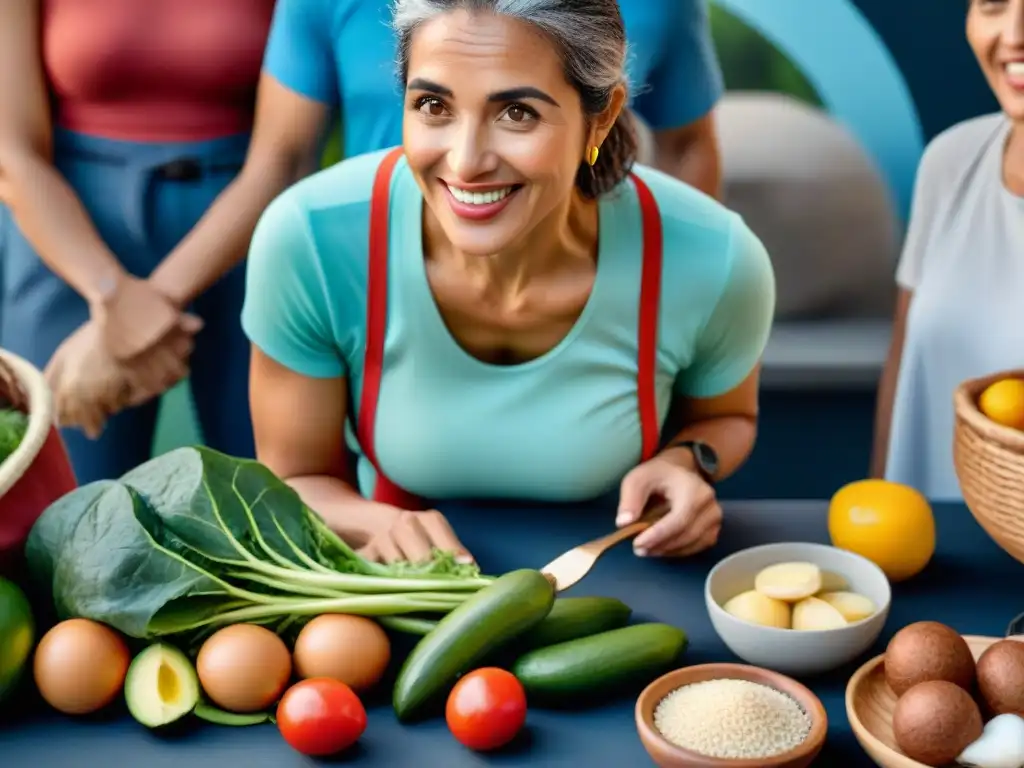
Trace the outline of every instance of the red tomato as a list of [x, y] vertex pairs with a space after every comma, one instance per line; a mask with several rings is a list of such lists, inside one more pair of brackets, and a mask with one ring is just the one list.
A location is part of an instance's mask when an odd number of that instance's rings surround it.
[[285, 741], [298, 752], [311, 756], [329, 756], [345, 750], [358, 740], [366, 728], [367, 718], [365, 709], [359, 698], [347, 685], [336, 680], [325, 678], [311, 678], [297, 683], [286, 691], [278, 706], [276, 716], [278, 727]]
[[514, 738], [524, 725], [527, 711], [526, 695], [523, 687], [514, 675], [505, 670], [497, 668], [482, 668], [467, 674], [458, 681], [448, 697], [446, 707], [446, 721], [453, 736], [464, 746], [477, 751], [487, 751], [502, 747]]

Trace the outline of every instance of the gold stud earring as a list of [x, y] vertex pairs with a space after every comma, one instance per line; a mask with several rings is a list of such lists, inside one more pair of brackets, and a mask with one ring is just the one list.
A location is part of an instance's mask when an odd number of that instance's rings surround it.
[[589, 151], [587, 161], [590, 166], [594, 166], [598, 159], [599, 154], [599, 150], [598, 146], [592, 146]]

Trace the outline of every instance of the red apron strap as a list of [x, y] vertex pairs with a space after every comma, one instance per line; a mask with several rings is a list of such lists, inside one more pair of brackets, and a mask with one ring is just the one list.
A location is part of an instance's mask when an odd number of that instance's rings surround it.
[[645, 182], [635, 174], [631, 174], [641, 208], [643, 245], [638, 334], [638, 402], [642, 439], [642, 462], [655, 456], [660, 444], [660, 430], [656, 394], [656, 375], [663, 244], [662, 224], [656, 200]]
[[357, 437], [361, 449], [376, 471], [374, 500], [411, 510], [423, 509], [423, 505], [418, 499], [392, 483], [381, 470], [375, 448], [375, 432], [377, 409], [383, 370], [384, 344], [386, 335], [388, 312], [388, 267], [390, 190], [394, 169], [402, 154], [402, 148], [396, 148], [386, 155], [376, 172], [370, 204], [366, 331], [362, 389], [357, 420]]

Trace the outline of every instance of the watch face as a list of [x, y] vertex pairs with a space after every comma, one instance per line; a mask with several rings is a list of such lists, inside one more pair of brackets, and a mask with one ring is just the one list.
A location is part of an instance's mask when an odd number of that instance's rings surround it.
[[713, 449], [702, 443], [695, 443], [694, 450], [697, 460], [705, 472], [711, 475], [716, 474], [718, 469], [718, 459]]

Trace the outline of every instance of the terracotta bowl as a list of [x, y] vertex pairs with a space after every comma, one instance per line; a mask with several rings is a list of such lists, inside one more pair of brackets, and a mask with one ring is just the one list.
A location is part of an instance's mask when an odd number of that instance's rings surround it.
[[[791, 678], [763, 668], [741, 664], [715, 663], [687, 667], [670, 672], [653, 682], [640, 694], [635, 709], [635, 720], [642, 743], [654, 762], [662, 768], [803, 768], [810, 765], [824, 745], [828, 726], [826, 711], [818, 698], [807, 688]], [[806, 739], [792, 751], [767, 758], [745, 759], [728, 759], [711, 757], [678, 747], [663, 737], [654, 725], [654, 713], [658, 705], [669, 693], [683, 686], [714, 679], [734, 679], [745, 680], [771, 687], [793, 697], [811, 718], [811, 729]]]
[[7, 398], [13, 401], [17, 396], [27, 402], [29, 417], [27, 431], [20, 445], [0, 466], [0, 574], [11, 575], [20, 565], [24, 543], [35, 521], [50, 504], [75, 488], [77, 484], [62, 440], [55, 426], [52, 396], [43, 374], [29, 362], [0, 348], [0, 366], [4, 371], [3, 386], [17, 390]]

